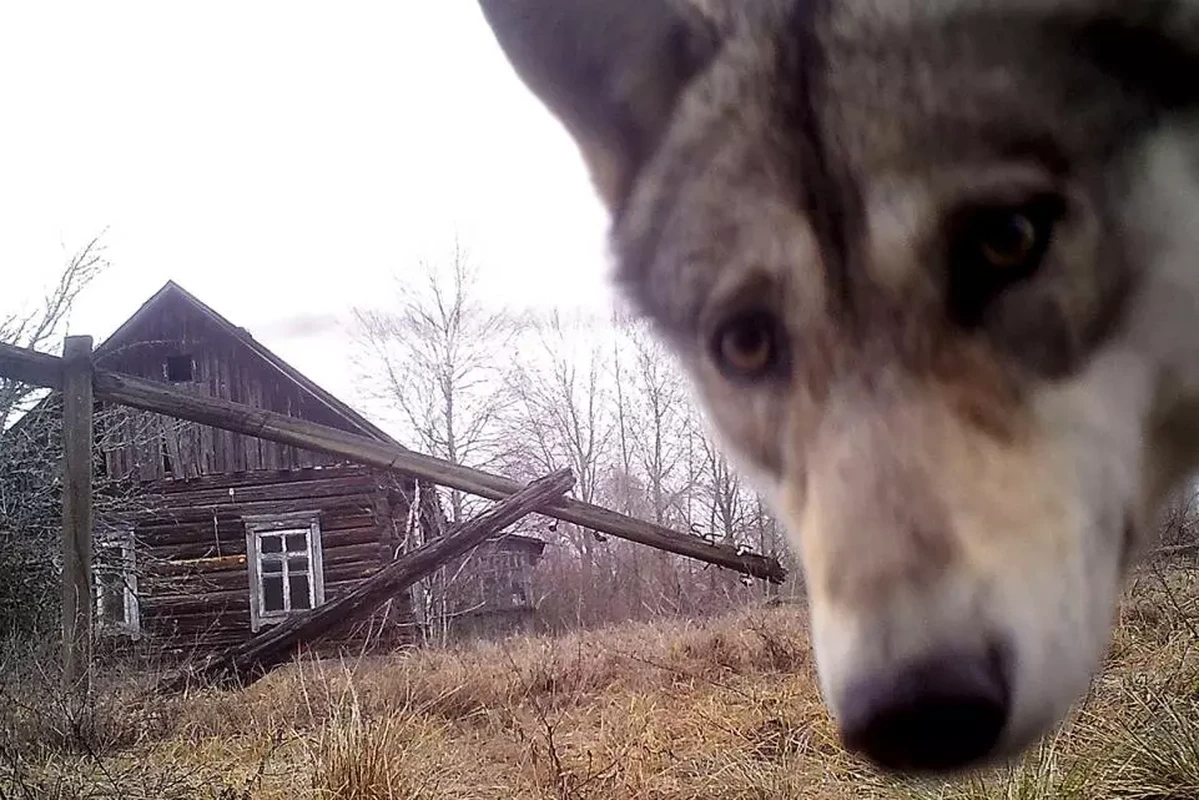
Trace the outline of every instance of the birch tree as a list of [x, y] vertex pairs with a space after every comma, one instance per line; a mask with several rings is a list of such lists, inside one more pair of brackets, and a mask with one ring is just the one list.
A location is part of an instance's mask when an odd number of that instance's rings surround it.
[[[506, 310], [488, 308], [483, 301], [477, 266], [457, 241], [445, 263], [424, 262], [394, 278], [395, 298], [384, 308], [354, 308], [358, 368], [366, 395], [398, 411], [414, 448], [457, 464], [486, 468], [504, 449], [500, 419], [509, 398], [503, 372], [514, 330], [514, 320]], [[450, 491], [450, 523], [464, 520], [464, 498], [462, 492]]]
[[[595, 341], [595, 333], [554, 313], [544, 322], [530, 322], [525, 331], [528, 348], [512, 375], [516, 412], [511, 420], [512, 441], [521, 447], [524, 459], [536, 463], [538, 471], [547, 472], [566, 466], [578, 477], [573, 495], [587, 503], [600, 502], [601, 479], [607, 462], [612, 435], [609, 392], [603, 381], [604, 353]], [[565, 524], [560, 527], [589, 570], [594, 564], [594, 543], [603, 537], [574, 525]]]

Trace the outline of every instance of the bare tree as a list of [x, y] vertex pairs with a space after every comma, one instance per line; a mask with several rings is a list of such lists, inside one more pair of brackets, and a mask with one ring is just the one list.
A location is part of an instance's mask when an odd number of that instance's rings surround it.
[[[700, 464], [695, 445], [695, 411], [677, 364], [641, 321], [618, 320], [620, 347], [613, 358], [613, 370], [618, 388], [615, 428], [620, 460], [612, 469], [625, 508], [657, 523], [685, 530], [693, 530], [694, 487]], [[654, 613], [678, 613], [684, 609], [683, 597], [694, 565], [658, 553], [653, 559], [632, 562], [642, 605]]]
[[[499, 418], [506, 404], [506, 384], [503, 373], [504, 353], [514, 333], [514, 319], [504, 310], [490, 310], [482, 303], [478, 283], [478, 268], [457, 240], [446, 263], [421, 262], [418, 269], [395, 277], [396, 297], [386, 310], [354, 308], [355, 337], [358, 347], [358, 364], [368, 395], [395, 408], [411, 433], [412, 446], [455, 463], [486, 468], [503, 450]], [[451, 524], [464, 519], [464, 495], [456, 491], [450, 493]]]
[[[108, 266], [99, 236], [91, 240], [71, 256], [55, 280], [45, 288], [40, 302], [31, 302], [15, 308], [0, 311], [0, 343], [39, 351], [56, 350], [78, 297]], [[10, 422], [25, 409], [30, 399], [45, 393], [35, 388], [12, 380], [0, 378], [0, 431], [5, 430]]]
[[[584, 325], [572, 325], [555, 312], [546, 321], [527, 324], [525, 334], [538, 342], [516, 366], [511, 377], [516, 412], [510, 421], [511, 439], [521, 450], [521, 458], [536, 464], [536, 469], [543, 473], [568, 465], [577, 477], [575, 495], [585, 502], [596, 502], [612, 432], [607, 389], [603, 384], [604, 354], [594, 342], [595, 334]], [[593, 544], [599, 537], [595, 532], [582, 530], [573, 525], [559, 526], [589, 570], [594, 564]]]
[[[354, 308], [356, 359], [366, 396], [394, 408], [409, 433], [409, 443], [417, 449], [457, 464], [486, 468], [502, 457], [506, 447], [500, 422], [510, 396], [504, 361], [518, 322], [505, 310], [486, 307], [479, 285], [479, 269], [457, 239], [446, 262], [421, 262], [416, 269], [394, 276], [395, 296], [386, 309]], [[444, 641], [449, 632], [455, 587], [467, 563], [466, 559], [452, 569], [445, 566], [415, 587], [416, 603], [427, 624], [427, 634]], [[449, 524], [463, 522], [473, 509], [468, 496], [458, 490], [449, 490]]]
[[636, 392], [639, 413], [635, 423], [634, 450], [638, 455], [649, 493], [653, 522], [670, 525], [669, 514], [679, 508], [677, 495], [687, 492], [686, 478], [680, 483], [671, 483], [678, 475], [678, 463], [684, 458], [691, 406], [683, 380], [669, 354], [657, 339], [639, 325], [629, 329], [635, 356], [635, 371], [629, 386]]
[[[621, 337], [612, 336], [612, 369], [614, 381], [615, 421], [619, 460], [615, 470], [621, 510], [627, 514], [632, 513], [632, 500], [633, 492], [630, 483], [633, 477], [633, 457], [630, 430], [630, 414], [625, 386], [626, 370], [625, 365], [626, 357], [623, 351]], [[613, 329], [618, 329], [620, 321], [618, 317], [613, 315]]]
[[1157, 514], [1157, 536], [1151, 555], [1161, 557], [1176, 558], [1183, 555], [1192, 556], [1199, 555], [1199, 484], [1193, 479], [1173, 490]]
[[[721, 453], [708, 441], [678, 365], [640, 322], [614, 316], [610, 325], [555, 315], [518, 317], [480, 304], [473, 272], [460, 249], [445, 270], [422, 263], [420, 283], [401, 283], [398, 303], [388, 312], [356, 310], [362, 367], [376, 399], [386, 399], [399, 411], [416, 447], [455, 462], [494, 467], [520, 480], [568, 466], [578, 478], [574, 494], [580, 498], [698, 535], [737, 544], [772, 538], [773, 523], [763, 512], [754, 517], [752, 497]], [[537, 590], [558, 625], [585, 625], [669, 613], [703, 613], [746, 600], [753, 593], [687, 560], [660, 554], [648, 559], [645, 550], [572, 525], [546, 522], [540, 533], [553, 543], [538, 573]], [[450, 612], [437, 606], [456, 578], [441, 574], [421, 603], [433, 625]], [[461, 500], [452, 500], [452, 515], [462, 515]]]
[[707, 437], [703, 437], [702, 442], [706, 468], [705, 483], [709, 512], [709, 523], [714, 536], [718, 536], [723, 543], [730, 545], [738, 544], [738, 534], [744, 526], [748, 512], [739, 474], [733, 468], [721, 450]]

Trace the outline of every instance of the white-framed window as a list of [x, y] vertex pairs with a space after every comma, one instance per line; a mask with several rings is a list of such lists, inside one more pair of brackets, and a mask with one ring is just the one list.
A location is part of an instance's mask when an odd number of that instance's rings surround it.
[[98, 630], [103, 634], [125, 635], [135, 639], [140, 638], [140, 613], [138, 602], [135, 541], [132, 528], [116, 528], [100, 533], [96, 541], [96, 552], [93, 559], [93, 578], [96, 622]]
[[323, 571], [319, 512], [245, 517], [247, 557], [250, 597], [251, 627], [256, 633], [262, 625], [280, 622], [294, 613], [306, 611], [324, 603]]

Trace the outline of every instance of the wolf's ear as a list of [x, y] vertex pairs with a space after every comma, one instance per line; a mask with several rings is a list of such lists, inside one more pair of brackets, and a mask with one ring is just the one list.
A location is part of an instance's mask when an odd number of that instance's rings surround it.
[[1193, 77], [1199, 73], [1199, 4], [1176, 0], [1111, 0], [1097, 12], [1084, 6], [1077, 8], [1067, 5], [1055, 13], [1064, 24], [1058, 30], [1066, 36], [1073, 50], [1088, 57], [1107, 73], [1163, 110], [1174, 111], [1194, 111], [1199, 104], [1199, 83]]
[[669, 0], [480, 0], [482, 10], [500, 45], [519, 77], [561, 122], [579, 146], [599, 194], [611, 212], [617, 210], [626, 199], [638, 170], [644, 165], [666, 129], [680, 91], [711, 57], [718, 43], [714, 27], [687, 3]]

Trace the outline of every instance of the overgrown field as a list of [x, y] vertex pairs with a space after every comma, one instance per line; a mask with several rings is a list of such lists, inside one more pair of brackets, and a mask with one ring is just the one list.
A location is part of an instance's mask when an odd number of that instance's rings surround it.
[[171, 700], [154, 697], [144, 679], [108, 677], [93, 708], [71, 710], [30, 671], [6, 681], [0, 714], [0, 798], [490, 798], [715, 798], [1199, 798], [1199, 636], [1199, 583], [1194, 572], [1175, 570], [1166, 578], [1143, 576], [1126, 597], [1106, 669], [1068, 725], [1018, 766], [953, 786], [889, 784], [840, 752], [814, 686], [814, 671], [800, 611], [790, 608], [757, 609], [703, 623], [662, 622], [549, 639], [533, 638], [448, 651], [429, 651], [353, 663], [301, 661], [244, 692], [209, 691]]

